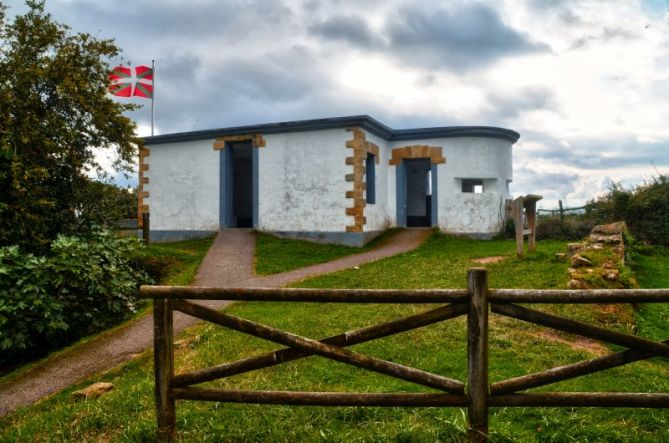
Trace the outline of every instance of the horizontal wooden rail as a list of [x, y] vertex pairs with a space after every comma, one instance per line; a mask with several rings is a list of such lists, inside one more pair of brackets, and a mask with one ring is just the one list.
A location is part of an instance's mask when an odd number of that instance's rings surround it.
[[194, 388], [173, 388], [172, 393], [175, 399], [212, 401], [238, 403], [273, 404], [313, 406], [342, 406], [417, 407], [454, 406], [467, 406], [469, 402], [467, 396], [439, 393], [358, 393], [324, 392], [270, 391], [252, 391]]
[[389, 303], [396, 304], [400, 303], [423, 304], [446, 303], [469, 303], [469, 292], [464, 289], [395, 290], [385, 289], [372, 290], [368, 289], [326, 289], [292, 288], [275, 289], [261, 288], [226, 288], [167, 286], [145, 286], [139, 288], [139, 298], [168, 299], [192, 299], [248, 301], [279, 301], [302, 302], [353, 303]]
[[[455, 318], [466, 313], [468, 309], [466, 305], [448, 305], [414, 315], [373, 326], [358, 329], [319, 340], [324, 343], [340, 347], [344, 347], [362, 343], [422, 327], [449, 319]], [[201, 383], [272, 366], [306, 357], [313, 355], [313, 353], [292, 348], [288, 348], [204, 369], [176, 375], [173, 380], [173, 386], [178, 387]]]
[[494, 289], [489, 291], [488, 301], [494, 303], [541, 303], [560, 304], [565, 303], [569, 304], [616, 303], [658, 303], [669, 302], [669, 289], [627, 289], [605, 290], [533, 290], [511, 289]]
[[490, 397], [489, 402], [490, 406], [521, 407], [607, 407], [652, 408], [669, 408], [669, 393], [629, 393], [607, 392], [549, 392], [547, 393], [496, 395]]
[[182, 312], [237, 331], [280, 344], [295, 348], [337, 361], [429, 387], [438, 389], [457, 394], [464, 394], [464, 383], [439, 375], [376, 358], [327, 344], [322, 342], [286, 332], [281, 330], [207, 308], [196, 304], [181, 300], [173, 300], [173, 308]]

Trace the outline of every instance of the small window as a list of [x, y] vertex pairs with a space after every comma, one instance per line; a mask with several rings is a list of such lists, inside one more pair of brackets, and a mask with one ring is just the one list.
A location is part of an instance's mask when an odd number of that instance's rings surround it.
[[371, 154], [368, 154], [366, 160], [366, 200], [367, 204], [375, 204], [375, 155]]
[[483, 181], [478, 179], [462, 179], [462, 193], [483, 193]]

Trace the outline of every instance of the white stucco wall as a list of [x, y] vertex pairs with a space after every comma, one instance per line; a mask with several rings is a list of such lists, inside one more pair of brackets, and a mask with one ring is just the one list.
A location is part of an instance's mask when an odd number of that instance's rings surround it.
[[346, 216], [345, 210], [351, 203], [345, 196], [347, 190], [352, 189], [352, 183], [345, 181], [345, 176], [352, 172], [352, 167], [345, 164], [345, 158], [353, 153], [344, 145], [351, 137], [351, 133], [342, 128], [338, 129], [265, 135], [266, 147], [259, 149], [259, 207], [258, 228], [262, 230], [278, 231], [344, 232], [347, 224], [352, 224], [351, 217]]
[[150, 155], [144, 159], [150, 168], [144, 175], [150, 182], [144, 185], [144, 191], [149, 191], [149, 197], [144, 199], [144, 203], [149, 205], [152, 230], [167, 230], [171, 231], [200, 230], [210, 231], [219, 229], [219, 167], [220, 161], [219, 152], [213, 149], [214, 139], [176, 143], [149, 145]]
[[[445, 232], [476, 234], [497, 232], [501, 226], [500, 211], [500, 204], [504, 199], [509, 198], [506, 186], [507, 180], [512, 180], [512, 142], [494, 138], [472, 137], [456, 137], [450, 138], [399, 141], [390, 143], [390, 149], [413, 145], [426, 145], [440, 147], [447, 163], [437, 165], [438, 227]], [[462, 193], [461, 178], [484, 179], [484, 194], [470, 194]], [[394, 166], [390, 166], [390, 173], [393, 177], [389, 185], [393, 199], [395, 195]], [[505, 213], [502, 205], [502, 218]]]
[[[346, 192], [353, 189], [353, 183], [345, 181], [345, 175], [353, 173], [353, 167], [344, 161], [353, 151], [345, 146], [352, 137], [352, 133], [342, 128], [335, 129], [264, 135], [266, 146], [258, 149], [259, 196], [258, 229], [269, 231], [344, 233], [347, 225], [354, 224], [353, 216], [346, 216], [346, 208], [352, 206], [352, 200], [346, 198]], [[414, 145], [440, 146], [447, 162], [437, 166], [438, 225], [445, 232], [478, 234], [499, 231], [504, 211], [503, 202], [508, 197], [507, 182], [512, 179], [511, 143], [501, 139], [470, 137], [414, 140], [389, 142], [366, 131], [366, 139], [380, 147], [380, 160], [376, 167], [376, 203], [367, 205], [363, 211], [366, 218], [365, 232], [379, 231], [396, 225], [396, 166], [388, 165], [392, 149]], [[143, 189], [150, 193], [144, 202], [150, 206], [152, 229], [170, 231], [211, 231], [219, 229], [220, 181], [220, 152], [213, 149], [214, 139], [195, 141], [149, 145], [150, 156], [145, 159], [150, 169], [144, 175], [150, 179]], [[480, 179], [484, 181], [484, 194], [461, 193], [462, 178]]]

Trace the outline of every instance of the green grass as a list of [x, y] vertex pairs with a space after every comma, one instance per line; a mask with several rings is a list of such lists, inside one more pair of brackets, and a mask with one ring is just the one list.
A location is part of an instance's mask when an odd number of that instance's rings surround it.
[[[462, 408], [329, 408], [243, 405], [184, 401], [177, 403], [177, 433], [180, 441], [384, 441], [463, 441], [466, 426]], [[466, 269], [475, 265], [470, 259], [491, 256], [508, 256], [504, 261], [489, 265], [491, 287], [564, 288], [567, 279], [566, 264], [555, 260], [553, 252], [565, 250], [566, 242], [539, 242], [537, 252], [522, 259], [515, 258], [513, 241], [480, 242], [437, 235], [416, 251], [301, 283], [306, 287], [465, 287]], [[45, 401], [0, 420], [0, 441], [149, 441], [155, 438], [155, 427], [151, 354], [147, 352], [142, 358], [94, 380], [114, 382], [115, 390], [99, 399], [74, 403], [68, 394], [86, 384], [81, 383]], [[491, 418], [492, 441], [669, 441], [669, 412], [663, 410], [540, 408], [493, 408]], [[509, 319], [491, 315], [490, 378], [494, 381], [598, 356], [607, 349], [580, 342], [567, 346], [569, 338]], [[226, 309], [230, 313], [311, 337], [321, 337], [415, 313], [430, 307], [413, 305], [353, 305], [305, 303], [238, 303]], [[226, 388], [333, 391], [412, 392], [430, 391], [414, 385], [315, 357], [309, 358], [207, 384]], [[463, 317], [354, 347], [351, 349], [459, 379], [466, 379], [466, 325]], [[176, 352], [177, 372], [200, 368], [274, 349], [278, 346], [206, 323], [188, 329], [180, 338], [198, 338]], [[669, 392], [669, 369], [665, 361], [652, 359], [550, 386], [541, 390], [587, 391], [602, 390]], [[628, 321], [630, 309], [613, 312], [596, 306], [592, 308], [577, 307], [564, 313], [600, 324], [622, 324]]]
[[[642, 248], [635, 257], [637, 270], [637, 278], [640, 286], [644, 288], [669, 288], [669, 250], [657, 247], [658, 248]], [[669, 303], [663, 304], [643, 304], [639, 307], [638, 312], [637, 326], [640, 334], [658, 340], [665, 340], [669, 339]]]
[[259, 275], [266, 275], [285, 272], [312, 265], [330, 261], [350, 255], [367, 251], [375, 247], [395, 233], [395, 228], [387, 231], [362, 247], [352, 247], [339, 245], [318, 243], [310, 241], [280, 238], [269, 234], [258, 232], [256, 238], [255, 272]]
[[153, 243], [147, 246], [146, 251], [147, 255], [163, 262], [167, 264], [167, 272], [161, 278], [159, 284], [164, 285], [189, 285], [194, 279], [197, 271], [201, 262], [213, 241], [214, 237], [206, 237], [208, 238], [198, 239], [167, 243]]

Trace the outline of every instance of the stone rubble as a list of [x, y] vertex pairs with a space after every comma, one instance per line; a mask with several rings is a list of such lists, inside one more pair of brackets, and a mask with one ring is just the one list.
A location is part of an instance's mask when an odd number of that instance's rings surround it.
[[[615, 283], [619, 281], [619, 266], [624, 265], [625, 253], [625, 245], [624, 234], [628, 230], [624, 222], [595, 226], [586, 240], [581, 243], [569, 243], [567, 247], [568, 253], [556, 253], [556, 260], [569, 260], [570, 266], [568, 271], [570, 280], [567, 286], [571, 289], [589, 289], [594, 286], [587, 281], [592, 281], [593, 274], [599, 277], [603, 283]], [[588, 251], [597, 251], [598, 256], [610, 250], [611, 258], [598, 266], [593, 265], [592, 260], [588, 258]]]

